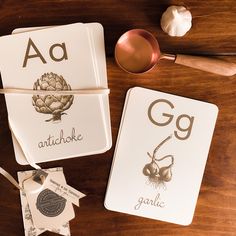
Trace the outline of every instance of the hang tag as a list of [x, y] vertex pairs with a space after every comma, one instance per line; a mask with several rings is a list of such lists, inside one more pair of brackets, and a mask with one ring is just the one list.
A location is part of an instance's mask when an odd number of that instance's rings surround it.
[[[20, 194], [22, 209], [22, 213], [24, 226], [25, 236], [33, 236], [31, 235], [37, 236], [41, 234], [47, 230], [57, 233], [61, 235], [68, 236], [70, 235], [70, 229], [69, 222], [67, 222], [59, 227], [58, 228], [48, 229], [50, 228], [49, 224], [47, 227], [43, 228], [36, 228], [33, 222], [31, 211], [26, 197], [25, 191], [20, 190]], [[41, 170], [36, 171], [38, 172], [32, 171], [24, 171], [18, 172], [18, 178], [20, 186], [22, 187], [22, 182], [28, 178], [32, 178], [37, 181], [40, 182], [41, 178], [40, 176], [40, 172]], [[62, 167], [58, 167], [56, 168], [52, 168], [45, 170], [43, 170], [44, 174], [44, 175], [53, 172], [60, 172], [63, 177], [63, 169]]]
[[25, 233], [25, 235], [39, 235], [47, 230], [64, 235], [70, 235], [69, 221], [75, 217], [74, 210], [72, 204], [73, 203], [79, 207], [79, 199], [86, 195], [67, 185], [62, 168], [54, 168], [46, 170], [38, 169], [39, 170], [18, 172], [19, 185], [10, 174], [0, 167], [0, 174], [1, 174], [20, 190], [20, 194], [22, 207], [22, 211]]
[[44, 187], [49, 189], [60, 196], [79, 207], [79, 199], [80, 199], [86, 196], [86, 195], [70, 186], [53, 178], [53, 176], [49, 175], [46, 179], [44, 183]]
[[60, 196], [48, 188], [47, 187], [46, 181], [42, 181], [42, 176], [46, 177], [46, 180], [50, 175], [50, 178], [64, 185], [66, 185], [64, 174], [61, 172], [52, 172], [45, 175], [41, 173], [36, 170], [35, 174], [21, 183], [25, 191], [26, 196], [32, 216], [33, 223], [36, 228], [45, 228], [53, 230], [53, 229], [58, 228], [62, 225], [74, 218], [75, 215], [73, 207], [70, 201], [67, 201], [64, 197]]
[[72, 187], [63, 182], [58, 179], [55, 179], [52, 175], [45, 172], [44, 170], [40, 169], [41, 170], [36, 170], [34, 175], [31, 180], [32, 181], [26, 181], [26, 183], [24, 183], [24, 190], [30, 192], [38, 192], [42, 190], [42, 188], [46, 188], [52, 191], [58, 195], [62, 197], [79, 207], [79, 199], [80, 199], [86, 196], [86, 195]]

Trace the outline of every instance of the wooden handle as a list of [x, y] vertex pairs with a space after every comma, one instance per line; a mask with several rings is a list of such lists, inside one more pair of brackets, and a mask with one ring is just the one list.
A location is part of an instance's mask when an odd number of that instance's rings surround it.
[[236, 74], [236, 64], [223, 60], [217, 58], [213, 58], [197, 56], [186, 55], [178, 54], [176, 57], [175, 63], [198, 69], [209, 72], [225, 76], [231, 76]]

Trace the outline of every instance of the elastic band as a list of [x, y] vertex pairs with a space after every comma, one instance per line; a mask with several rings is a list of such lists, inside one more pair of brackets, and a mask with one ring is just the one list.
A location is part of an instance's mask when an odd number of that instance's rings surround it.
[[2, 168], [0, 166], [0, 174], [1, 174], [8, 180], [16, 187], [20, 190], [24, 191], [23, 190], [22, 186], [21, 188], [20, 186], [16, 180], [6, 171]]
[[39, 90], [23, 89], [5, 88], [1, 89], [0, 90], [0, 94], [22, 94], [41, 95], [107, 95], [110, 93], [110, 89], [105, 88], [91, 89], [85, 89], [67, 90], [55, 90], [51, 91], [47, 90]]

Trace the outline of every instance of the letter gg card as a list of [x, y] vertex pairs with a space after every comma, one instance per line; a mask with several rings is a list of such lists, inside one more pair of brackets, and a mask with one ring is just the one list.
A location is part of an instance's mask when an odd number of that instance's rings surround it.
[[136, 215], [183, 225], [187, 225], [191, 223], [193, 216], [206, 163], [212, 137], [218, 112], [218, 108], [212, 104], [143, 88], [135, 87], [128, 91], [124, 108], [112, 166], [105, 201], [105, 207], [110, 210]]

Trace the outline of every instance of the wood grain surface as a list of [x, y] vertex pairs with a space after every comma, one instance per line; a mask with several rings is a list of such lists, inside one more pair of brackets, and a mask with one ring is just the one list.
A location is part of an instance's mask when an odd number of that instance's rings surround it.
[[[162, 61], [150, 72], [140, 75], [130, 75], [118, 68], [114, 60], [114, 45], [121, 34], [132, 28], [142, 28], [150, 31], [157, 37], [162, 51], [168, 53], [173, 53], [225, 55], [223, 58], [231, 62], [236, 62], [236, 0], [212, 0], [204, 1], [194, 0], [178, 1], [158, 0], [125, 0], [121, 1], [109, 0], [83, 0], [79, 1], [73, 0], [0, 0], [0, 35], [10, 34], [14, 28], [23, 27], [49, 25], [57, 25], [78, 22], [99, 22], [103, 24], [105, 32], [105, 37], [109, 86], [111, 90], [110, 101], [113, 143], [112, 149], [103, 154], [61, 161], [44, 163], [40, 166], [44, 168], [63, 166], [68, 183], [88, 195], [81, 200], [81, 208], [75, 208], [76, 218], [70, 223], [72, 236], [94, 236], [98, 235], [125, 236], [209, 236], [231, 236], [236, 235], [236, 100], [235, 94], [236, 88], [235, 76], [225, 77], [204, 72], [178, 65], [168, 61]], [[191, 225], [186, 227], [109, 211], [104, 208], [103, 203], [124, 101], [126, 91], [133, 86], [140, 86], [204, 101], [216, 104], [219, 108], [219, 114], [204, 175], [193, 221]], [[19, 194], [18, 190], [2, 177], [0, 177], [0, 236], [20, 236], [24, 234]], [[159, 21], [162, 13], [168, 6], [173, 4], [184, 5], [193, 13], [193, 27], [183, 38], [171, 38], [161, 30]], [[0, 166], [7, 170], [16, 178], [16, 171], [32, 169], [28, 166], [21, 166], [16, 163], [7, 118], [7, 113], [4, 96], [0, 96]], [[41, 235], [55, 235], [55, 234], [47, 232]]]

